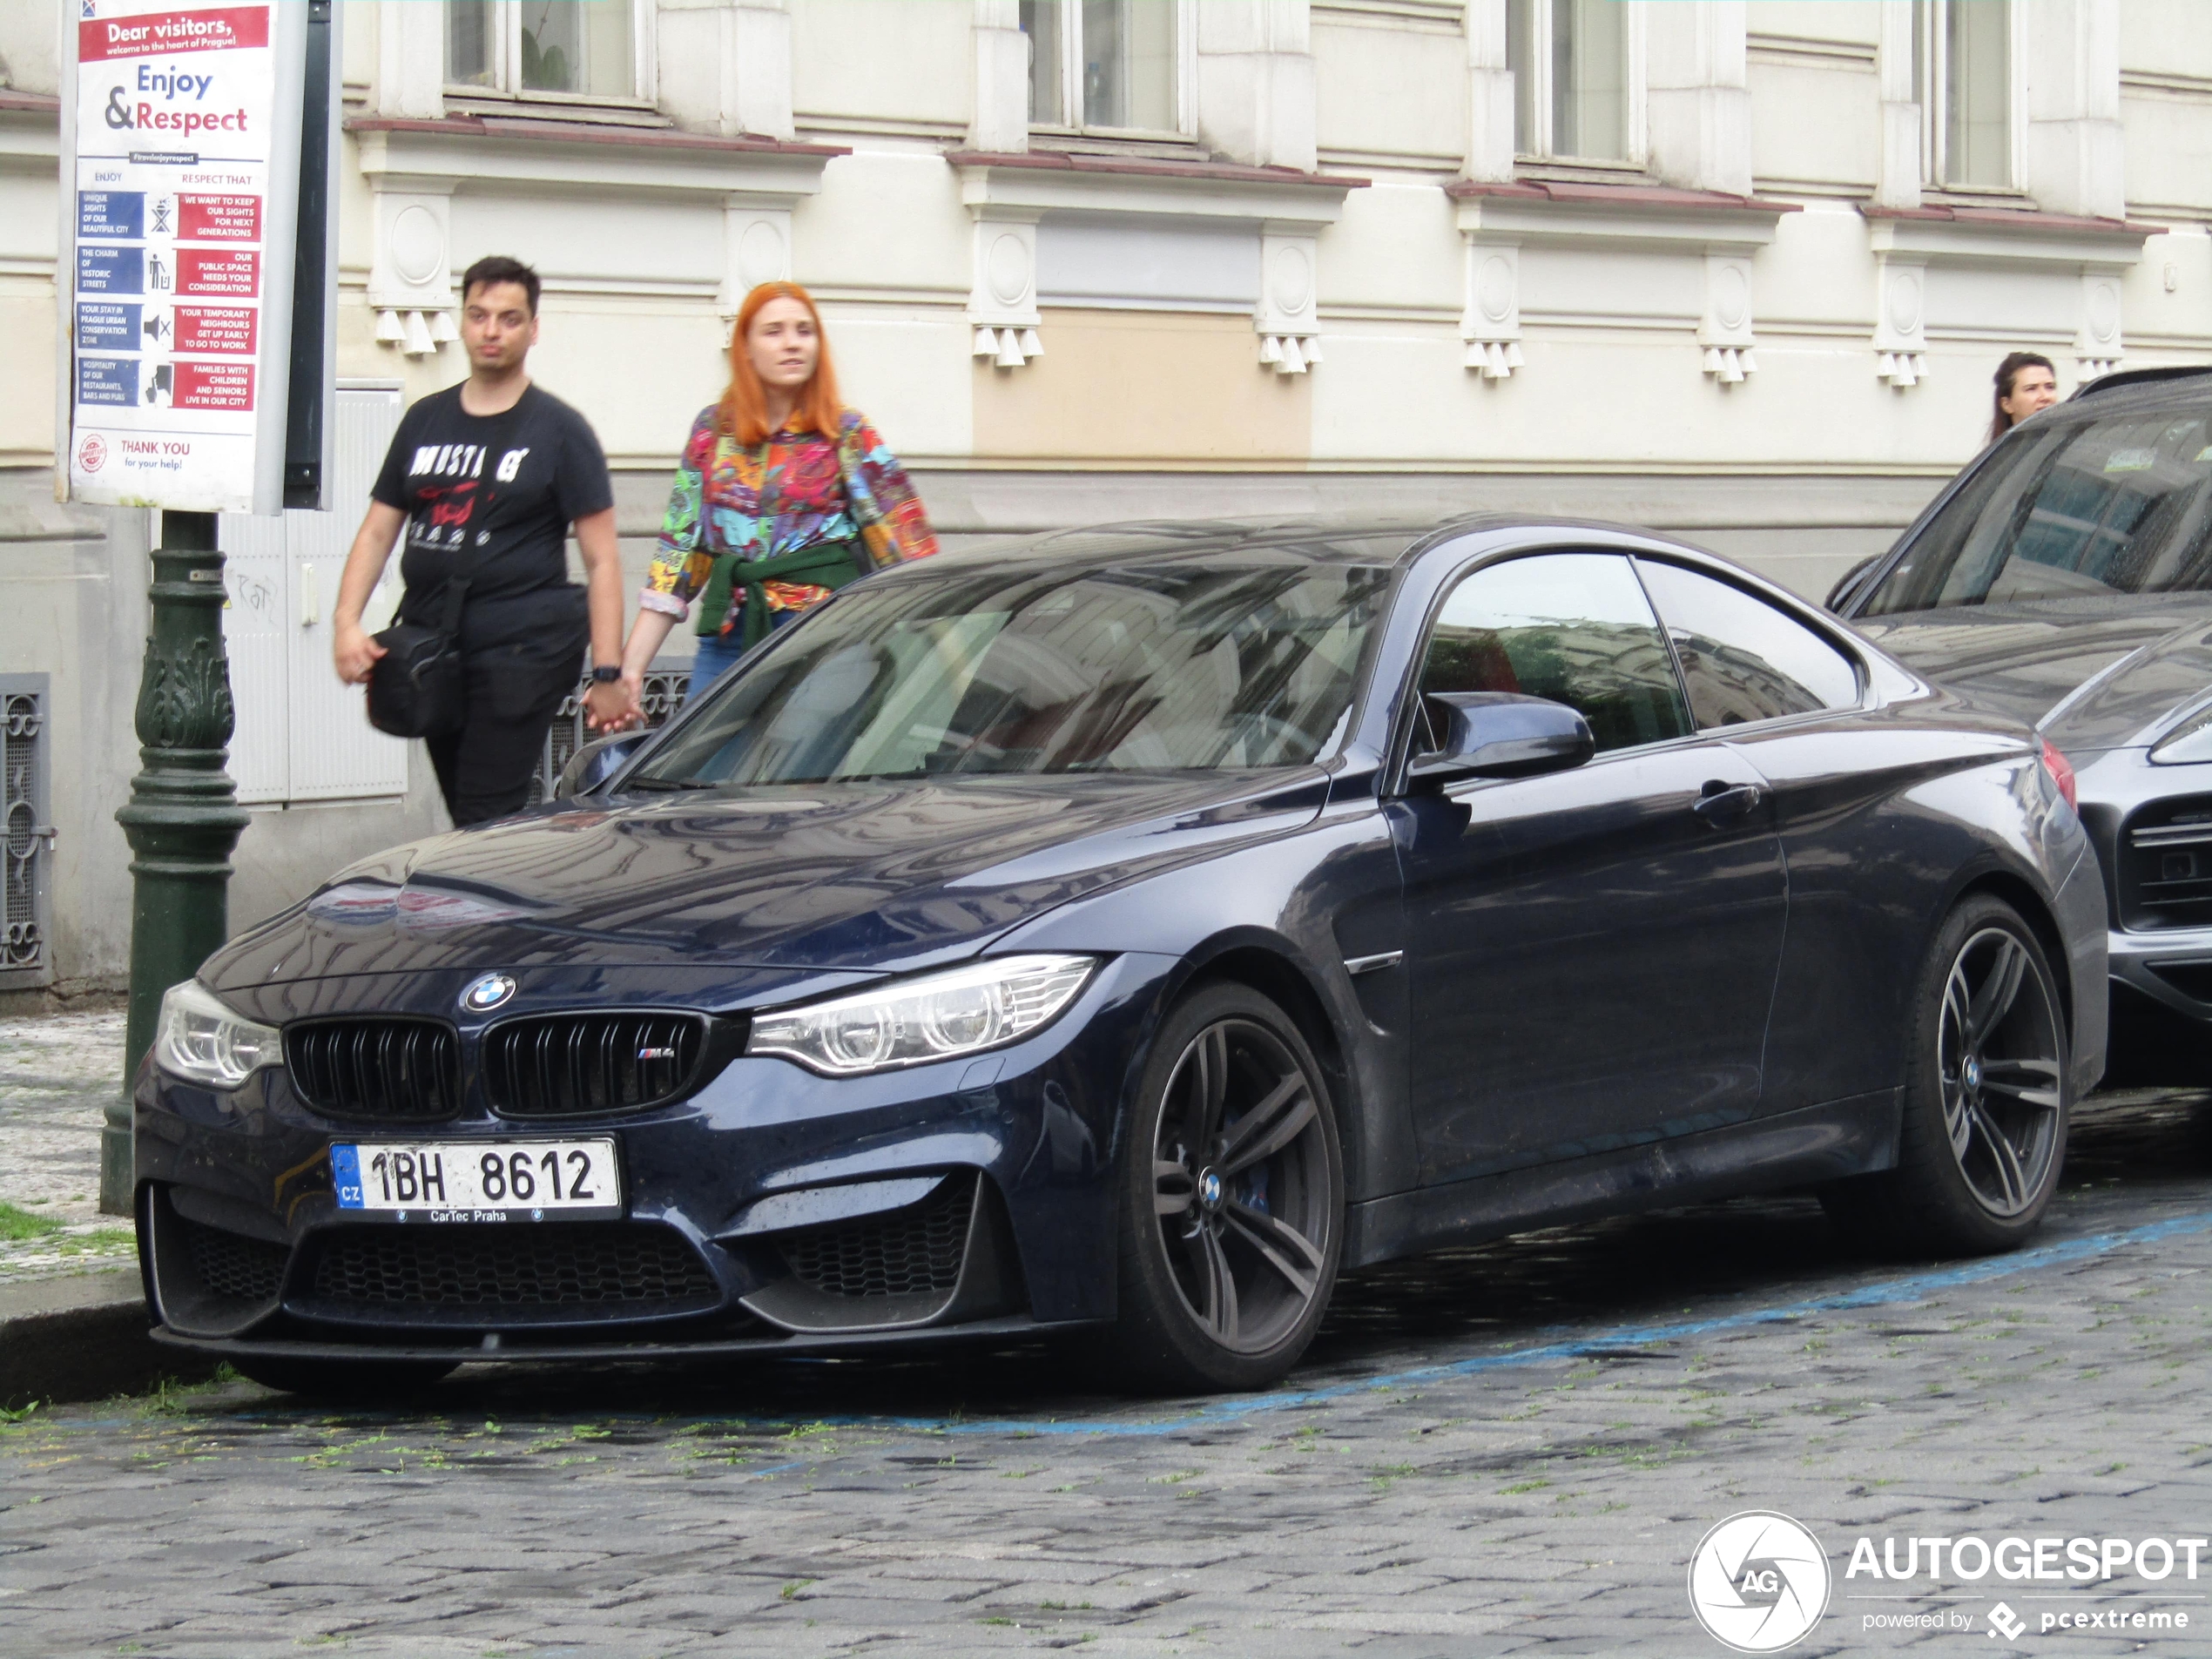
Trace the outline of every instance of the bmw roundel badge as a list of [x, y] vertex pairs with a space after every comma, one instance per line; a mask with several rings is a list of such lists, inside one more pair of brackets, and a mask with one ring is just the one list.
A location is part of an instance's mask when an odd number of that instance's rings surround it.
[[464, 1010], [479, 1013], [489, 1012], [504, 1004], [515, 993], [517, 985], [511, 977], [502, 974], [491, 974], [476, 980], [462, 994], [460, 1000]]

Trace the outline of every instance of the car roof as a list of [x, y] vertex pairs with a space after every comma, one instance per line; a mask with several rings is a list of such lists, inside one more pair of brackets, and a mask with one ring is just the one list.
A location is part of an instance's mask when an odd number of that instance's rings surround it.
[[[1297, 559], [1324, 564], [1390, 567], [1408, 564], [1427, 551], [1474, 536], [1531, 530], [1570, 537], [1577, 532], [1683, 547], [1648, 529], [1593, 519], [1569, 519], [1524, 514], [1476, 513], [1429, 521], [1291, 516], [1274, 519], [1168, 520], [1130, 521], [992, 541], [939, 556], [918, 570], [951, 572], [974, 563], [1001, 568], [1011, 563], [1126, 565], [1237, 556]], [[1714, 558], [1703, 550], [1685, 547], [1683, 550]]]
[[2164, 404], [2178, 407], [2200, 405], [2207, 390], [2212, 390], [2212, 366], [2168, 366], [2114, 373], [2081, 384], [2063, 407], [2075, 406], [2094, 399], [2098, 415], [2116, 405], [2130, 408], [2155, 408]]

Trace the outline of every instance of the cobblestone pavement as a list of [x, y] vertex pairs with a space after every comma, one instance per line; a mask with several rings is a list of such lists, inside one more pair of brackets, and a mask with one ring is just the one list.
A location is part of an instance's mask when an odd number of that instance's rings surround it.
[[117, 1008], [0, 1020], [0, 1283], [124, 1265], [134, 1251], [127, 1224], [98, 1214], [99, 1139], [105, 1103], [121, 1092], [125, 1014]]
[[[1813, 1527], [1836, 1575], [1827, 1617], [1796, 1652], [2212, 1652], [2211, 1564], [2152, 1583], [2124, 1568], [2092, 1599], [2077, 1585], [1845, 1577], [1856, 1538], [2202, 1537], [2212, 1532], [2205, 1357], [2212, 1249], [2212, 1103], [2196, 1096], [2107, 1096], [2080, 1123], [2067, 1190], [2035, 1251], [1974, 1264], [1875, 1264], [1843, 1256], [1811, 1201], [1789, 1198], [1683, 1210], [1460, 1251], [1348, 1280], [1310, 1362], [1274, 1393], [1214, 1401], [1102, 1399], [1052, 1356], [1018, 1352], [900, 1364], [771, 1364], [721, 1374], [459, 1372], [412, 1412], [331, 1413], [237, 1382], [162, 1399], [32, 1413], [0, 1432], [0, 1651], [287, 1656], [324, 1646], [374, 1656], [980, 1654], [1076, 1647], [1103, 1654], [1720, 1654], [1689, 1616], [1684, 1568], [1705, 1530], [1735, 1511], [1775, 1508]], [[2195, 1631], [2041, 1630], [2044, 1618], [2148, 1610]], [[1959, 1615], [1957, 1633], [1869, 1628], [1898, 1612]], [[2016, 1644], [1986, 1628], [2000, 1595], [2027, 1624]]]

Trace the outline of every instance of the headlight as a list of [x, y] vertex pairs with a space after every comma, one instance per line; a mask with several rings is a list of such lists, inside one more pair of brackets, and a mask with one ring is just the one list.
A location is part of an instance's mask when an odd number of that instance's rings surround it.
[[826, 1076], [849, 1076], [969, 1055], [1012, 1042], [1039, 1029], [1062, 1011], [1089, 978], [1096, 964], [1089, 956], [1033, 954], [991, 960], [811, 1005], [757, 1015], [746, 1047], [747, 1055], [786, 1056]]
[[2206, 709], [2187, 721], [2151, 749], [2148, 758], [2152, 763], [2164, 765], [2212, 761], [2212, 709]]
[[172, 986], [163, 997], [153, 1050], [157, 1066], [176, 1077], [213, 1089], [235, 1089], [260, 1067], [278, 1063], [281, 1056], [280, 1033], [275, 1029], [245, 1019], [232, 1011], [195, 980]]

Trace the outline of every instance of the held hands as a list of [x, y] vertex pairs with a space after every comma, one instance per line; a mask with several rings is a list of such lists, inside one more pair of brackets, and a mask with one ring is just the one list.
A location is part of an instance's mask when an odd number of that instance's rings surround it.
[[593, 731], [605, 736], [644, 723], [644, 717], [642, 704], [642, 675], [626, 673], [619, 681], [595, 682], [585, 694], [586, 721]]
[[369, 679], [375, 662], [387, 654], [386, 649], [356, 624], [340, 624], [334, 628], [334, 662], [338, 677], [346, 684], [364, 684]]

